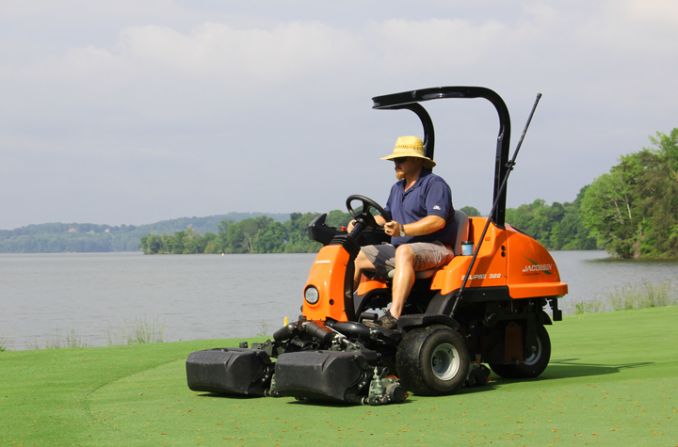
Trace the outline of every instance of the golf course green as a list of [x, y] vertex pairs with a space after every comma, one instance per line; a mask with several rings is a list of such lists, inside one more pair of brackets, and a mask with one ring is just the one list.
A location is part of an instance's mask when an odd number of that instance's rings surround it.
[[192, 392], [186, 387], [184, 365], [187, 354], [197, 349], [235, 345], [239, 340], [213, 340], [114, 347], [0, 352], [0, 446], [81, 446], [352, 445], [394, 446], [465, 445], [569, 446], [578, 445], [678, 446], [678, 306], [570, 316], [548, 328], [552, 341], [552, 363], [539, 379], [521, 381], [501, 379], [493, 375], [489, 386], [442, 397], [412, 396], [403, 404], [378, 407], [307, 404], [286, 398], [223, 398]]

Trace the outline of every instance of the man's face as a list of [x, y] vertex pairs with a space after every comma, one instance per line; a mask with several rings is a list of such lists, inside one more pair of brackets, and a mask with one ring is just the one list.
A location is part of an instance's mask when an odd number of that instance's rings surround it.
[[423, 160], [415, 157], [402, 157], [393, 159], [395, 166], [395, 174], [397, 179], [400, 180], [404, 179], [408, 176], [414, 175], [422, 168], [423, 164]]

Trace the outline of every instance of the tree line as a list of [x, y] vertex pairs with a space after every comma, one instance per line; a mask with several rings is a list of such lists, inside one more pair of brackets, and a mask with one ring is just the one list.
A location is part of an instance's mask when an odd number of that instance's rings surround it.
[[128, 251], [138, 250], [140, 235], [135, 232], [135, 227], [126, 225], [116, 226], [81, 223], [45, 223], [47, 224], [30, 225], [11, 230], [0, 230], [0, 252], [28, 253], [51, 252], [95, 252]]
[[536, 238], [551, 249], [604, 249], [616, 257], [624, 259], [638, 258], [657, 259], [678, 258], [678, 128], [674, 128], [668, 135], [657, 131], [656, 136], [650, 138], [651, 146], [621, 157], [620, 162], [581, 190], [574, 202], [548, 205], [542, 200], [536, 200], [531, 204], [507, 210], [506, 221]]
[[[622, 157], [619, 163], [581, 190], [573, 202], [547, 204], [544, 200], [538, 199], [529, 204], [507, 209], [506, 222], [537, 239], [551, 250], [584, 250], [601, 248], [620, 258], [675, 258], [678, 251], [678, 127], [669, 134], [658, 133], [651, 140], [653, 146]], [[200, 253], [284, 253], [317, 251], [321, 245], [307, 237], [307, 226], [319, 213], [293, 213], [287, 221], [277, 221], [265, 216], [250, 218], [238, 222], [221, 221], [216, 232], [199, 233], [190, 228], [170, 234], [148, 234], [141, 239], [141, 249], [148, 254], [172, 253], [177, 254]], [[350, 214], [337, 210], [328, 213], [327, 224], [338, 228], [350, 220]], [[471, 216], [480, 214], [474, 207], [463, 207], [464, 211]]]
[[[212, 254], [227, 253], [231, 254], [254, 253], [295, 253], [314, 252], [320, 248], [320, 244], [310, 239], [307, 234], [307, 227], [320, 213], [292, 213], [287, 221], [280, 222], [266, 216], [255, 217], [238, 221], [223, 221], [219, 223], [217, 232], [199, 233], [190, 228], [170, 234], [163, 235], [157, 234], [149, 234], [141, 238], [141, 243], [140, 247], [145, 254], [196, 254], [201, 253]], [[330, 226], [339, 227], [346, 224], [350, 219], [350, 214], [336, 210], [329, 213], [325, 224]]]
[[[10, 230], [0, 230], [0, 252], [28, 253], [53, 252], [100, 252], [133, 251], [139, 250], [141, 238], [151, 233], [158, 234], [169, 234], [189, 228], [199, 233], [213, 232], [217, 230], [219, 223], [225, 220], [238, 221], [264, 215], [264, 213], [228, 213], [228, 214], [200, 217], [185, 217], [166, 220], [137, 226], [131, 225], [113, 225], [85, 223], [49, 223], [29, 225]], [[265, 215], [277, 221], [282, 221], [289, 218], [289, 214], [277, 214], [267, 213]]]
[[[291, 213], [289, 221], [279, 222], [265, 216], [247, 219], [238, 222], [224, 221], [219, 224], [218, 232], [199, 233], [189, 228], [170, 234], [149, 234], [141, 238], [140, 247], [145, 254], [215, 254], [226, 253], [231, 254], [254, 253], [294, 253], [315, 252], [320, 248], [320, 244], [310, 239], [307, 234], [307, 226], [321, 213]], [[540, 198], [530, 204], [507, 210], [506, 222], [539, 240], [549, 248], [559, 250], [580, 250], [597, 248], [596, 241], [584, 227], [580, 218], [578, 210], [581, 194], [574, 203], [554, 203], [550, 205]], [[345, 226], [351, 218], [349, 214], [338, 210], [328, 213], [327, 224], [337, 228]], [[469, 216], [479, 216], [480, 212], [472, 207], [460, 208]]]
[[585, 190], [581, 199], [580, 213], [583, 223], [600, 247], [621, 258], [676, 258], [678, 251], [678, 128], [674, 128], [668, 135], [657, 131], [656, 136], [650, 138], [652, 145], [637, 152], [622, 156], [620, 162], [607, 173], [594, 180]]

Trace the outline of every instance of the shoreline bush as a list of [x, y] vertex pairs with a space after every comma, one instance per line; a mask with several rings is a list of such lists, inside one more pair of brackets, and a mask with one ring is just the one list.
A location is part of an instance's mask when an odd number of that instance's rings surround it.
[[645, 280], [641, 285], [626, 285], [618, 287], [606, 293], [603, 299], [589, 302], [579, 301], [574, 303], [574, 314], [581, 315], [585, 313], [592, 313], [629, 310], [671, 306], [678, 305], [678, 296], [671, 296], [671, 286], [668, 280], [660, 283], [655, 283]]

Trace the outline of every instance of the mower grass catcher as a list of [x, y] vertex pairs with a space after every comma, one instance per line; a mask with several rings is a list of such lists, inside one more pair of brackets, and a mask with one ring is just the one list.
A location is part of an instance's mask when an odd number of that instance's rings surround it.
[[[414, 112], [422, 122], [427, 156], [433, 160], [434, 144], [433, 123], [420, 102], [444, 98], [484, 98], [493, 104], [499, 116], [500, 127], [497, 139], [493, 205], [489, 217], [467, 217], [461, 210], [454, 213], [455, 236], [449, 242], [456, 256], [446, 265], [431, 271], [420, 272], [395, 330], [369, 328], [362, 322], [377, 318], [391, 301], [390, 279], [363, 275], [359, 284], [353, 284], [354, 260], [362, 246], [387, 241], [386, 236], [373, 217], [378, 214], [388, 221], [390, 217], [376, 201], [360, 195], [349, 196], [346, 206], [357, 222], [351, 232], [340, 231], [325, 224], [326, 215], [320, 216], [309, 225], [309, 237], [323, 244], [312, 265], [302, 295], [302, 312], [298, 321], [285, 325], [273, 334], [272, 340], [249, 347], [246, 342], [235, 348], [221, 348], [192, 352], [186, 362], [188, 386], [194, 391], [237, 396], [288, 396], [303, 400], [376, 405], [404, 402], [409, 392], [424, 395], [452, 394], [465, 386], [480, 386], [488, 383], [490, 368], [499, 376], [509, 378], [533, 378], [542, 374], [550, 359], [551, 345], [545, 326], [562, 319], [557, 300], [567, 293], [567, 284], [562, 283], [554, 260], [545, 248], [534, 239], [504, 222], [507, 181], [522, 141], [509, 161], [510, 118], [505, 103], [494, 91], [480, 87], [440, 87], [374, 97], [374, 108], [388, 110], [408, 109]], [[473, 244], [472, 255], [462, 251], [462, 244]], [[544, 309], [551, 308], [551, 317]]]

